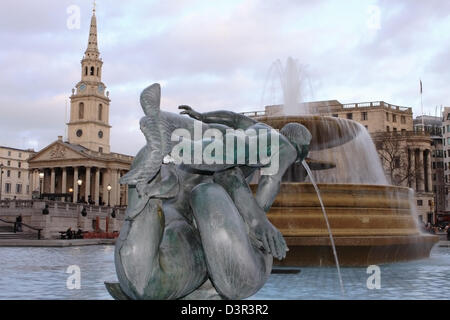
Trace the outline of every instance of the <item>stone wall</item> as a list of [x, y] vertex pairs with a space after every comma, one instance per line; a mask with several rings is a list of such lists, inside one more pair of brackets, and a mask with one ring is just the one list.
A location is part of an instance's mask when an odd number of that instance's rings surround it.
[[[28, 201], [0, 201], [0, 219], [8, 221], [14, 222], [17, 216], [22, 215], [22, 223], [32, 227], [42, 229], [41, 234], [41, 238], [45, 239], [60, 238], [60, 231], [66, 231], [69, 227], [76, 232], [79, 228], [85, 231], [94, 231], [95, 221], [98, 216], [100, 229], [104, 231], [108, 230], [109, 232], [120, 231], [125, 215], [125, 208], [121, 207], [115, 207], [95, 206], [62, 202], [38, 200], [30, 200]], [[37, 236], [37, 231], [24, 227], [23, 228], [24, 233], [35, 233]], [[82, 208], [86, 206], [87, 216], [83, 217], [81, 214]], [[43, 215], [43, 209], [48, 205], [49, 215]], [[111, 218], [111, 213], [114, 208], [116, 214], [116, 218]], [[0, 226], [7, 226], [10, 225], [0, 221]], [[108, 229], [106, 225], [108, 219]]]

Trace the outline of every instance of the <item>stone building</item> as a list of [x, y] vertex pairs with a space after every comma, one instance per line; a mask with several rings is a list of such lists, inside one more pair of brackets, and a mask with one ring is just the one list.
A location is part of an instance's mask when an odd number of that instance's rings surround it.
[[91, 21], [88, 45], [81, 63], [81, 79], [72, 91], [70, 109], [70, 119], [67, 124], [68, 134], [68, 140], [64, 142], [61, 136], [55, 141], [31, 157], [29, 163], [33, 182], [39, 186], [40, 192], [44, 198], [55, 200], [78, 202], [89, 202], [98, 205], [108, 205], [115, 206], [127, 204], [127, 188], [119, 184], [119, 178], [129, 170], [133, 157], [110, 151], [110, 134], [109, 113], [110, 101], [109, 94], [102, 80], [102, 71], [103, 63], [98, 49], [97, 34], [97, 23], [94, 9]]
[[28, 159], [35, 154], [34, 150], [28, 149], [26, 150], [0, 146], [0, 200], [10, 200], [14, 199], [21, 200], [29, 200], [32, 196], [32, 192], [36, 187], [33, 183], [32, 177], [29, 172], [28, 165]]
[[[393, 184], [411, 188], [415, 191], [418, 219], [425, 222], [430, 221], [435, 222], [434, 207], [434, 200], [432, 174], [432, 140], [428, 133], [415, 131], [413, 125], [413, 117], [412, 108], [394, 105], [381, 101], [343, 104], [336, 100], [318, 101], [299, 104], [299, 114], [305, 113], [349, 119], [361, 123], [369, 132], [379, 153], [387, 177]], [[279, 105], [266, 106], [264, 111], [245, 113], [249, 116], [277, 116], [283, 114], [283, 107]], [[390, 157], [383, 157], [389, 148]]]
[[414, 130], [417, 132], [424, 132], [430, 136], [432, 141], [431, 144], [432, 177], [432, 181], [434, 196], [433, 206], [436, 215], [436, 219], [447, 212], [447, 200], [448, 186], [450, 182], [445, 176], [444, 161], [444, 143], [442, 121], [441, 117], [423, 115], [423, 116], [419, 116], [414, 119]]

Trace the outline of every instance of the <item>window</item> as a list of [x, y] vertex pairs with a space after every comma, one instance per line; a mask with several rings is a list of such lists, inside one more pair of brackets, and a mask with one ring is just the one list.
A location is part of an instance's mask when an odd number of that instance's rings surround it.
[[11, 166], [11, 161], [9, 159], [7, 162], [8, 167], [9, 166]]
[[406, 117], [405, 116], [401, 116], [401, 124], [405, 124], [406, 122]]
[[387, 133], [388, 132], [390, 132], [390, 127], [388, 125], [386, 128]]
[[386, 112], [386, 120], [389, 121], [390, 121], [389, 113]]
[[401, 129], [401, 132], [404, 133], [406, 132], [406, 129]]
[[5, 183], [5, 193], [9, 194], [10, 192], [11, 194], [11, 184], [9, 183]]
[[11, 156], [11, 151], [8, 151], [8, 156]]
[[20, 153], [18, 155], [20, 159], [22, 157], [22, 153]]
[[21, 162], [18, 162], [18, 167], [21, 168]]
[[21, 171], [18, 171], [18, 177], [20, 180], [21, 176]]
[[79, 119], [83, 119], [84, 117], [84, 104], [82, 101], [79, 105]]
[[351, 119], [349, 120], [353, 119], [353, 117], [352, 113], [347, 113], [346, 117], [348, 118], [346, 119]]
[[361, 115], [361, 120], [363, 121], [368, 120], [368, 112], [362, 112]]
[[392, 120], [393, 122], [397, 122], [396, 119], [397, 119], [397, 115], [393, 114], [392, 116]]
[[90, 75], [93, 76], [94, 76], [95, 68], [92, 66], [90, 70]]
[[29, 194], [30, 192], [30, 187], [28, 184], [26, 187], [26, 193]]
[[394, 158], [394, 168], [400, 168], [400, 164], [401, 164], [400, 160], [400, 156], [399, 158], [398, 156]]
[[10, 177], [11, 175], [11, 170], [7, 170], [7, 177]]
[[16, 192], [17, 194], [21, 194], [22, 192], [22, 184], [16, 184]]
[[[436, 174], [432, 174], [434, 175], [432, 177], [435, 182], [436, 180]], [[433, 164], [434, 164], [434, 163], [433, 162]]]
[[97, 67], [97, 76], [99, 76], [99, 67]]
[[423, 204], [423, 200], [417, 200], [417, 204], [418, 206], [422, 206]]
[[450, 120], [450, 113], [448, 114], [447, 115], [447, 120]]
[[99, 152], [102, 153], [103, 153], [103, 148], [101, 147], [99, 147]]
[[85, 74], [87, 77], [88, 73], [88, 68], [86, 65], [85, 70]]
[[394, 127], [393, 130], [395, 132], [397, 132], [397, 128]]
[[332, 117], [334, 117], [338, 118], [338, 114], [332, 114]]
[[102, 120], [102, 116], [103, 108], [102, 104], [99, 104], [98, 109], [98, 120], [102, 121], [100, 120]]

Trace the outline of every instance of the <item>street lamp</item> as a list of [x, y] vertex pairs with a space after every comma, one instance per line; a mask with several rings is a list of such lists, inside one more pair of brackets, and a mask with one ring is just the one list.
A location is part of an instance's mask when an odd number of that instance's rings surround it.
[[42, 191], [43, 187], [42, 183], [43, 185], [44, 173], [42, 172], [39, 173], [40, 189], [40, 199], [42, 199]]
[[77, 202], [79, 201], [80, 197], [80, 192], [81, 190], [82, 180], [80, 179], [77, 180], [78, 187], [77, 198], [78, 196]]
[[2, 181], [3, 167], [4, 167], [2, 162], [1, 164], [0, 162], [0, 200], [1, 202], [2, 192]]
[[108, 192], [108, 208], [110, 205], [110, 192], [112, 188], [111, 185], [108, 184], [107, 188]]

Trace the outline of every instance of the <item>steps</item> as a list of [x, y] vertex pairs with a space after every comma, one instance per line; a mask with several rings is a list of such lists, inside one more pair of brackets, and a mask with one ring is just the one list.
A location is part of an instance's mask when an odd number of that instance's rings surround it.
[[18, 233], [10, 232], [6, 232], [0, 231], [0, 240], [6, 240], [25, 239], [37, 239], [37, 233], [30, 233], [16, 232]]

